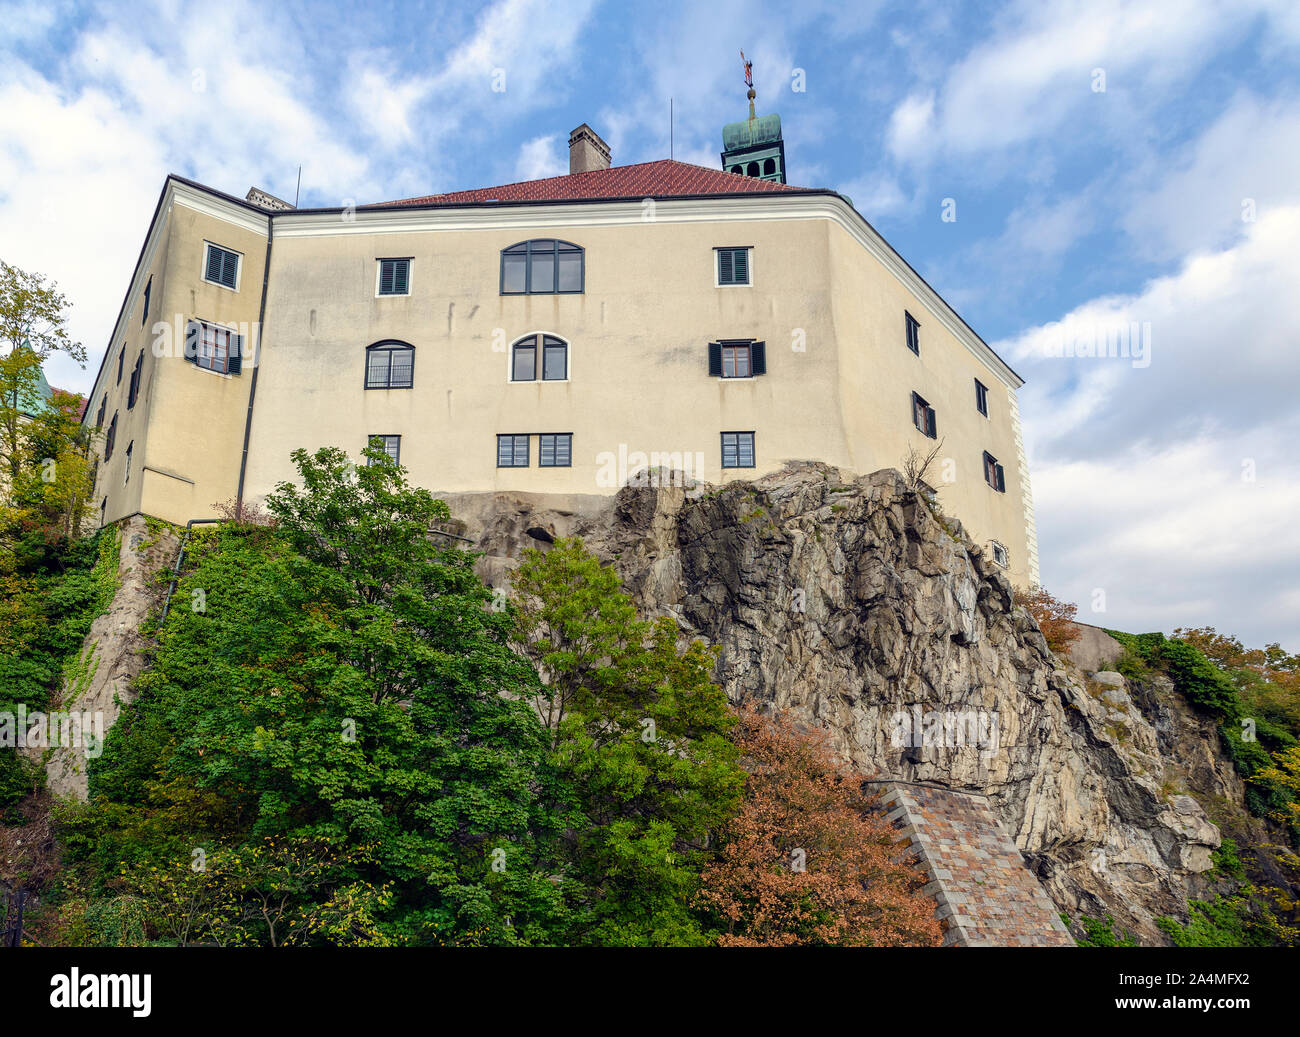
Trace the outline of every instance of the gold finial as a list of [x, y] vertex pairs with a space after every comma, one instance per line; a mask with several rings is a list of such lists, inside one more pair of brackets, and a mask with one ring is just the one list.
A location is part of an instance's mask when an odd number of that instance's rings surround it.
[[753, 85], [752, 72], [752, 62], [746, 59], [743, 48], [740, 53], [744, 65], [745, 79], [748, 88], [747, 95], [749, 102], [749, 117], [751, 120], [755, 118], [755, 111], [754, 102], [756, 95]]

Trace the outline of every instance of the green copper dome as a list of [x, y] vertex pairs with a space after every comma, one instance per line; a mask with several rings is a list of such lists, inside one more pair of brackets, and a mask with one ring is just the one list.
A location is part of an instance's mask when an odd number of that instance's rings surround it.
[[755, 145], [779, 141], [782, 137], [780, 115], [772, 114], [727, 124], [723, 129], [723, 147], [727, 152]]

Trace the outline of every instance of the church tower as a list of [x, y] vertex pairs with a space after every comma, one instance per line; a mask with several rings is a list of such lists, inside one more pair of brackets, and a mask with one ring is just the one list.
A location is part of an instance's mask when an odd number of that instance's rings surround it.
[[752, 78], [752, 62], [745, 59], [742, 50], [749, 105], [749, 116], [747, 120], [726, 124], [723, 129], [722, 167], [724, 171], [782, 183], [786, 183], [786, 169], [780, 117], [778, 113], [756, 118], [754, 101], [756, 96]]

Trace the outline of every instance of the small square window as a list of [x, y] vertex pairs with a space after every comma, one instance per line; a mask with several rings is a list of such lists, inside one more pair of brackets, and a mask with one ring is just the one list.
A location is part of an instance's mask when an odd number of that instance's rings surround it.
[[930, 438], [937, 438], [937, 425], [935, 411], [918, 393], [912, 392], [912, 415], [914, 424], [917, 429]]
[[539, 467], [571, 467], [571, 450], [572, 434], [542, 434], [539, 438]]
[[1005, 475], [1003, 466], [988, 452], [984, 452], [983, 457], [984, 476], [989, 486], [999, 492], [1005, 492]]
[[395, 295], [409, 295], [410, 277], [410, 259], [405, 257], [400, 259], [379, 259], [379, 272], [378, 295], [382, 296]]
[[976, 403], [978, 411], [986, 417], [988, 416], [987, 387], [978, 380], [975, 380], [976, 398]]
[[915, 354], [919, 356], [919, 323], [911, 314], [905, 311], [906, 337], [906, 342], [909, 349]]
[[498, 434], [497, 439], [497, 467], [529, 467], [529, 446], [530, 436], [526, 434]]
[[[393, 464], [400, 464], [400, 435], [370, 435], [368, 444], [373, 447], [379, 447], [385, 452]], [[367, 463], [372, 465], [378, 463], [372, 458], [368, 458]]]
[[721, 468], [755, 468], [754, 432], [723, 432], [721, 436], [722, 456]]
[[1009, 567], [1009, 556], [1006, 547], [996, 541], [990, 542], [992, 556], [995, 563], [1004, 568]]
[[751, 285], [750, 247], [729, 247], [716, 249], [717, 261], [717, 282], [719, 286], [736, 285]]
[[206, 242], [206, 251], [204, 273], [205, 280], [237, 291], [240, 254]]

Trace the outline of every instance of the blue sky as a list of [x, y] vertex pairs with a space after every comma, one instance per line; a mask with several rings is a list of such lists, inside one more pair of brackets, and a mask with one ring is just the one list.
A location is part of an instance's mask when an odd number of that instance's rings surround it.
[[[782, 114], [791, 183], [839, 189], [1026, 379], [1021, 404], [1031, 461], [1045, 586], [1080, 605], [1082, 619], [1132, 630], [1211, 624], [1257, 643], [1276, 640], [1300, 651], [1300, 411], [1300, 249], [1300, 5], [1291, 0], [1023, 2], [1007, 4], [668, 2], [653, 4], [511, 0], [479, 6], [420, 3], [252, 5], [0, 3], [0, 256], [55, 277], [74, 302], [73, 329], [95, 358], [87, 371], [55, 364], [53, 383], [87, 390], [166, 172], [174, 171], [240, 196], [253, 184], [292, 200], [300, 164], [304, 206], [370, 202], [565, 172], [567, 131], [586, 120], [611, 143], [615, 165], [667, 156], [669, 96], [674, 98], [676, 158], [717, 167], [721, 125], [746, 113], [739, 49], [753, 59], [759, 111]], [[1053, 355], [1053, 344], [1134, 325], [1148, 329], [1149, 361]]]

